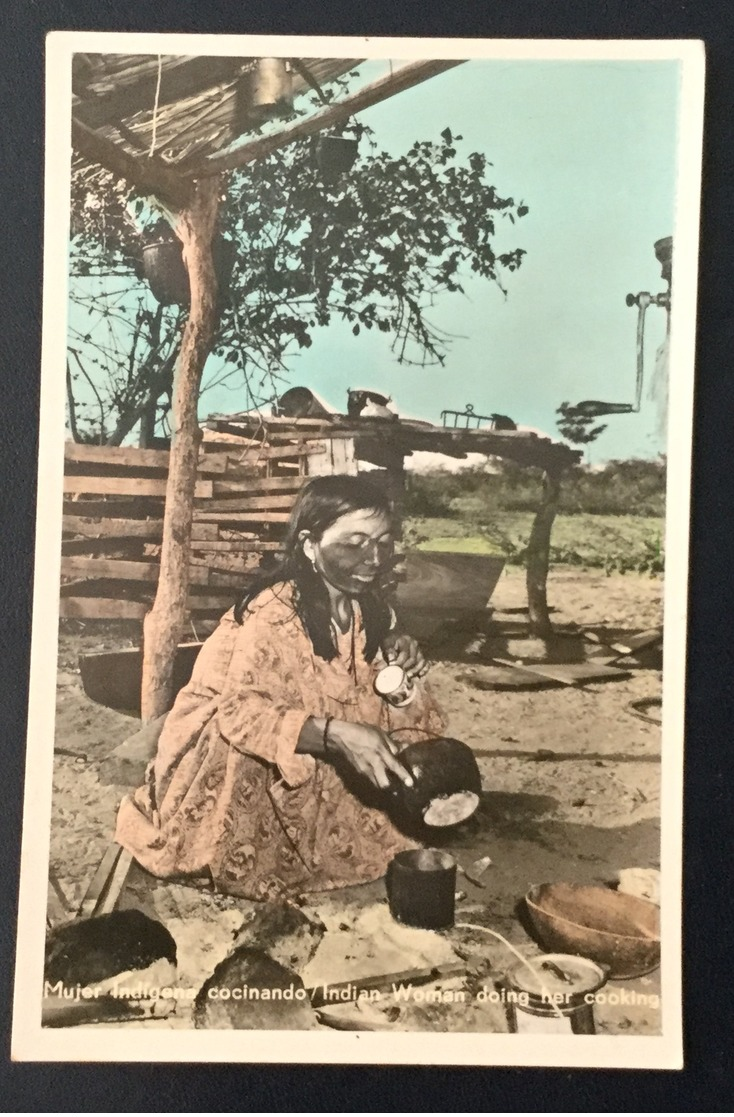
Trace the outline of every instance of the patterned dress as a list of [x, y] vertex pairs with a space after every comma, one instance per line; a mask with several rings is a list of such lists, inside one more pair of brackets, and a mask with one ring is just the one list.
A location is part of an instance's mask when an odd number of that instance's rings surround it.
[[292, 586], [281, 582], [256, 597], [239, 626], [230, 611], [201, 649], [190, 682], [179, 694], [160, 736], [157, 755], [148, 767], [145, 785], [123, 800], [118, 815], [116, 840], [155, 876], [207, 875], [219, 891], [259, 900], [334, 888], [380, 878], [396, 852], [415, 846], [393, 824], [383, 810], [355, 796], [330, 763], [294, 751], [306, 718], [330, 716], [380, 726], [404, 744], [443, 733], [444, 720], [424, 682], [418, 682], [415, 701], [401, 709], [391, 708], [376, 695], [372, 684], [381, 662], [368, 663], [363, 655], [364, 633], [358, 607], [350, 632], [337, 634], [338, 656], [329, 663], [316, 656], [293, 606]]

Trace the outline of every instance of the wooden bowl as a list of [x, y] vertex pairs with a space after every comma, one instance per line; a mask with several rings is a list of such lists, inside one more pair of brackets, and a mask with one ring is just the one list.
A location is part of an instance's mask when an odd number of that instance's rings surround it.
[[526, 906], [539, 942], [545, 950], [577, 954], [609, 967], [609, 978], [618, 979], [639, 977], [657, 968], [660, 960], [659, 908], [651, 902], [604, 887], [556, 883], [536, 886], [525, 897]]

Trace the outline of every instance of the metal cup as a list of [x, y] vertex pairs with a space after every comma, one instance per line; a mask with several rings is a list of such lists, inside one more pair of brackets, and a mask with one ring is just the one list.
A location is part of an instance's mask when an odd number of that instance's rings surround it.
[[415, 697], [415, 686], [400, 666], [393, 664], [385, 667], [377, 675], [374, 682], [374, 689], [386, 702], [395, 707], [407, 706]]
[[431, 848], [402, 851], [395, 856], [388, 867], [386, 879], [386, 887], [390, 913], [396, 921], [409, 926], [426, 929], [439, 930], [453, 926], [455, 913], [455, 898], [457, 863], [447, 852]]

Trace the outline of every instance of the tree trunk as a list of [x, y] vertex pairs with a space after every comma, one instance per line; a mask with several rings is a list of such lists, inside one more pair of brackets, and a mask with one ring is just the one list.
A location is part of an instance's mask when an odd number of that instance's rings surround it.
[[536, 513], [527, 547], [526, 558], [526, 578], [530, 627], [531, 634], [542, 639], [550, 639], [554, 633], [548, 612], [547, 591], [551, 530], [557, 511], [560, 493], [560, 473], [546, 472], [543, 477], [543, 484], [541, 501]]
[[173, 660], [184, 626], [189, 578], [190, 541], [200, 436], [197, 408], [201, 377], [216, 325], [217, 284], [212, 257], [212, 245], [218, 207], [219, 181], [215, 178], [197, 183], [191, 204], [182, 211], [177, 232], [183, 243], [183, 251], [190, 282], [190, 311], [184, 330], [174, 381], [172, 408], [172, 437], [166, 493], [159, 581], [155, 601], [144, 622], [143, 674], [140, 712], [144, 721], [150, 721], [166, 712], [171, 705]]

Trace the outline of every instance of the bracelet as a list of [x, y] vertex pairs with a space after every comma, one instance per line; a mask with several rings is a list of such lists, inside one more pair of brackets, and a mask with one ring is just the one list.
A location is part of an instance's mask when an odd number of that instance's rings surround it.
[[328, 755], [329, 750], [328, 741], [328, 733], [331, 722], [334, 720], [332, 716], [328, 715], [325, 718], [322, 743], [323, 745], [323, 754], [324, 756]]

